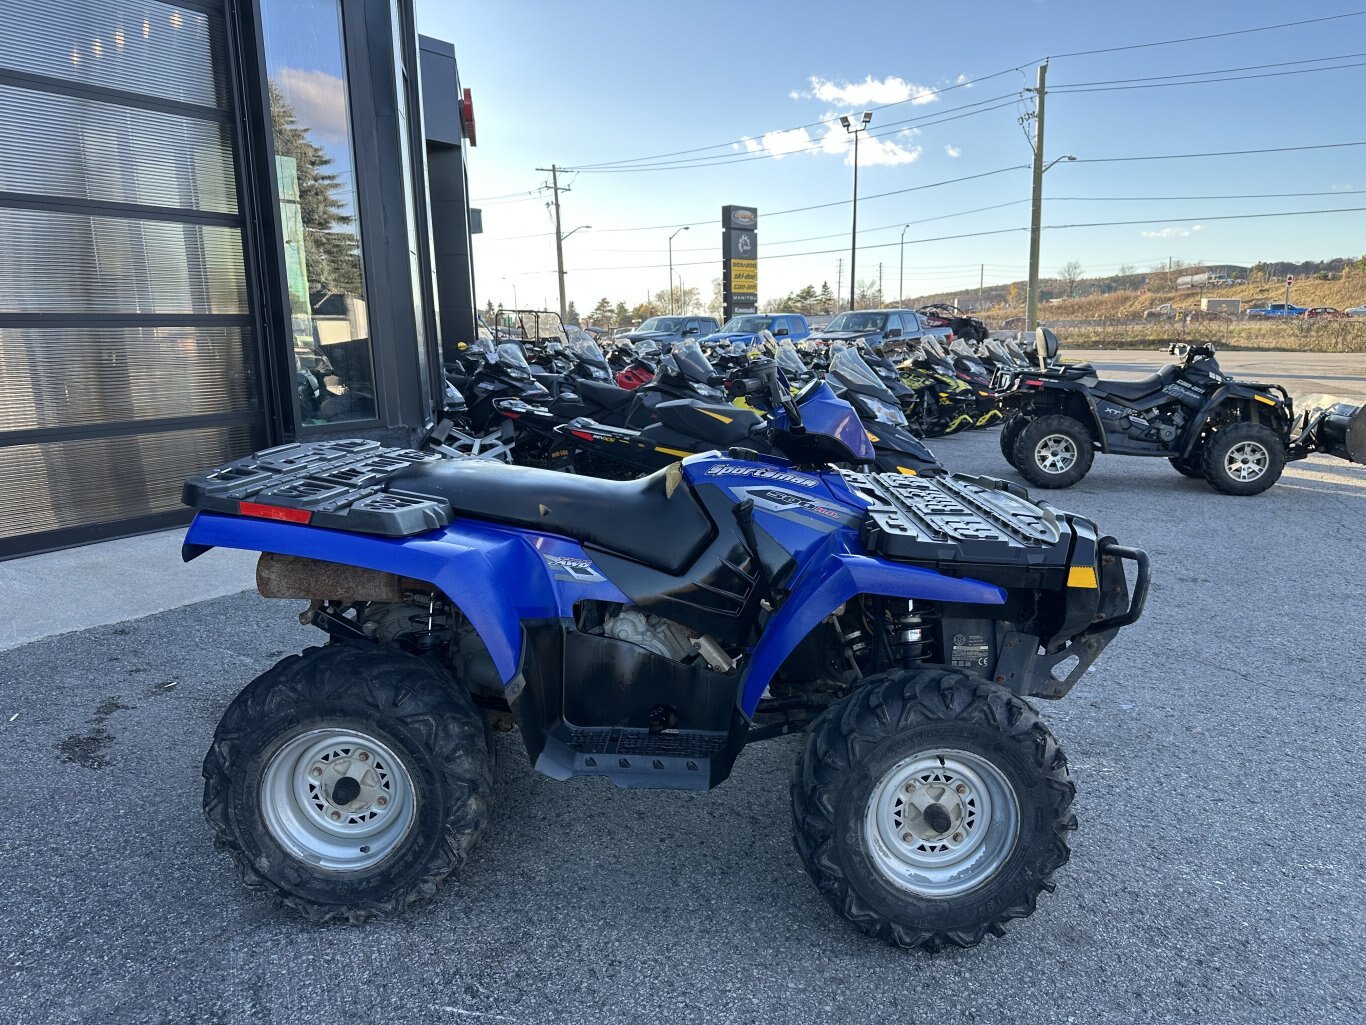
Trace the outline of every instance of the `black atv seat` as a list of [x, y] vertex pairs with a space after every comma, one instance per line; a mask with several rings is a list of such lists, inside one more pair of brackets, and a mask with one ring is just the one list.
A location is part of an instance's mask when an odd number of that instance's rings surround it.
[[673, 575], [683, 571], [714, 536], [713, 524], [689, 487], [680, 482], [669, 494], [666, 469], [639, 480], [617, 482], [478, 459], [426, 462], [402, 470], [390, 477], [388, 491], [447, 500], [455, 514], [567, 537]]
[[1162, 368], [1157, 374], [1134, 381], [1101, 380], [1094, 387], [1095, 391], [1121, 399], [1135, 400], [1140, 399], [1160, 390], [1180, 376], [1180, 366], [1170, 365]]
[[635, 392], [612, 385], [586, 380], [575, 380], [573, 387], [586, 403], [610, 410], [624, 409], [635, 396]]

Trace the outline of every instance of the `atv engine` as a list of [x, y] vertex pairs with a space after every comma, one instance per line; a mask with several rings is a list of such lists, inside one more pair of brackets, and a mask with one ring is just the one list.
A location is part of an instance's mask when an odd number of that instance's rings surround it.
[[633, 643], [663, 657], [678, 661], [683, 661], [696, 653], [688, 632], [680, 625], [653, 615], [647, 614], [636, 608], [626, 607], [605, 619], [602, 628], [605, 636]]
[[1118, 430], [1137, 440], [1156, 440], [1165, 443], [1174, 442], [1190, 418], [1186, 409], [1181, 402], [1170, 402], [1144, 410], [1128, 408], [1109, 401], [1103, 401], [1098, 404], [1098, 411], [1107, 424], [1107, 430]]

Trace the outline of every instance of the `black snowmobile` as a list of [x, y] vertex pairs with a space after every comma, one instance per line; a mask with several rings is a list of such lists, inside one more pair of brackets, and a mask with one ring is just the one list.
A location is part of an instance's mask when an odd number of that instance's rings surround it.
[[[1139, 381], [1102, 381], [1089, 363], [1064, 364], [1012, 375], [1001, 402], [1010, 413], [1001, 435], [1002, 454], [1031, 483], [1042, 488], [1064, 488], [1079, 482], [1091, 468], [1095, 452], [1166, 457], [1183, 476], [1202, 477], [1221, 494], [1248, 496], [1263, 492], [1277, 482], [1287, 462], [1321, 451], [1366, 464], [1366, 407], [1321, 400], [1297, 417], [1291, 397], [1282, 386], [1235, 380], [1221, 372], [1211, 345], [1173, 346], [1170, 351], [1182, 359]], [[1057, 356], [1057, 337], [1042, 327], [1037, 332], [1038, 354], [1045, 365]]]

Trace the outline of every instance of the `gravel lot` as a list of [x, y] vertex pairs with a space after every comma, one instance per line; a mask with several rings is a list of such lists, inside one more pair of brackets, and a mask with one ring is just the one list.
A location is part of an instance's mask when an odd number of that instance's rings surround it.
[[[747, 751], [729, 782], [710, 794], [622, 792], [594, 779], [557, 783], [532, 775], [516, 737], [500, 736], [499, 809], [470, 866], [434, 901], [394, 922], [312, 928], [239, 889], [201, 819], [199, 765], [219, 714], [246, 680], [316, 636], [293, 623], [296, 606], [238, 594], [126, 623], [50, 638], [0, 653], [0, 763], [5, 767], [5, 822], [0, 838], [0, 1020], [10, 1025], [57, 1022], [348, 1022], [697, 1023], [746, 1022], [1353, 1023], [1366, 1021], [1366, 846], [1363, 842], [1366, 688], [1361, 627], [1366, 620], [1366, 468], [1318, 457], [1291, 466], [1280, 485], [1258, 499], [1225, 498], [1154, 460], [1101, 457], [1080, 487], [1050, 496], [1153, 555], [1156, 579], [1146, 618], [1122, 635], [1068, 699], [1041, 709], [1071, 758], [1081, 827], [1057, 891], [999, 941], [935, 956], [889, 950], [843, 925], [808, 883], [788, 837], [787, 776], [802, 739], [786, 738]], [[992, 432], [942, 440], [933, 446], [953, 469], [1010, 476]]]

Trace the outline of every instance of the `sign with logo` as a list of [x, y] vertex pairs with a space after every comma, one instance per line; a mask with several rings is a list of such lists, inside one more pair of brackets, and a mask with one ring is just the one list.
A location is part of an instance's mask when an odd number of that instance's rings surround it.
[[745, 295], [757, 295], [758, 276], [757, 265], [757, 260], [745, 260], [733, 259], [729, 261], [731, 292]]
[[723, 225], [727, 228], [746, 230], [753, 230], [757, 228], [757, 209], [734, 206], [723, 207]]
[[757, 208], [727, 205], [722, 207], [723, 245], [723, 268], [722, 283], [724, 318], [728, 320], [735, 315], [757, 312], [758, 303], [757, 240]]

